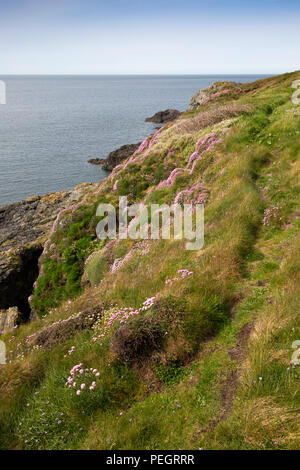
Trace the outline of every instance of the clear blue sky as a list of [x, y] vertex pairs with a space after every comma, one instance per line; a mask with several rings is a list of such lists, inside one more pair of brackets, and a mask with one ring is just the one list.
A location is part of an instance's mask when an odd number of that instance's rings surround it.
[[68, 74], [177, 73], [181, 74], [236, 73], [278, 73], [300, 69], [300, 0], [230, 0], [226, 1], [216, 0], [0, 0], [0, 74]]

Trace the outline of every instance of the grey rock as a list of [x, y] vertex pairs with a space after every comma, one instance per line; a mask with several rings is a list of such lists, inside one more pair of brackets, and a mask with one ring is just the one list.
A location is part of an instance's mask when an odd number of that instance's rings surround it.
[[0, 310], [0, 334], [4, 333], [8, 331], [12, 331], [16, 325], [19, 317], [20, 313], [17, 307], [12, 307], [6, 310]]
[[111, 171], [124, 160], [134, 153], [138, 148], [141, 142], [136, 144], [132, 144], [124, 145], [117, 149], [111, 152], [106, 159], [100, 158], [95, 158], [88, 160], [89, 163], [97, 165], [101, 165], [103, 169], [107, 171]]
[[158, 112], [151, 117], [145, 119], [146, 122], [152, 122], [161, 124], [163, 123], [172, 121], [176, 119], [181, 116], [182, 112], [179, 111], [174, 109], [166, 109], [168, 110], [160, 111]]
[[213, 98], [215, 94], [221, 94], [219, 95], [225, 94], [229, 91], [235, 88], [239, 87], [240, 83], [236, 82], [228, 81], [222, 82], [213, 82], [208, 88], [198, 90], [191, 98], [189, 104], [191, 109], [193, 110], [204, 104], [205, 104]]

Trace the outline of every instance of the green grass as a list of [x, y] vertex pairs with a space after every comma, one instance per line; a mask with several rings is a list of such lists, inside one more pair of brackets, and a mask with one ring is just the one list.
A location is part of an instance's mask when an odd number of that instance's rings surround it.
[[[292, 342], [300, 338], [298, 317], [299, 301], [299, 202], [299, 129], [300, 117], [291, 101], [291, 83], [300, 75], [296, 73], [242, 85], [239, 94], [221, 97], [219, 103], [229, 103], [233, 100], [250, 105], [249, 111], [221, 131], [223, 142], [202, 158], [192, 175], [181, 174], [171, 188], [157, 188], [159, 181], [167, 178], [173, 168], [184, 166], [201, 136], [211, 132], [212, 128], [181, 136], [172, 131], [172, 124], [168, 124], [150, 153], [99, 185], [99, 192], [73, 213], [67, 213], [51, 239], [54, 250], [42, 259], [43, 273], [39, 279], [33, 302], [36, 312], [45, 317], [5, 335], [10, 363], [0, 370], [0, 448], [28, 449], [299, 449], [299, 366], [291, 367]], [[154, 240], [135, 248], [133, 240], [124, 240], [103, 250], [105, 244], [95, 239], [96, 209], [100, 201], [116, 204], [118, 195], [128, 195], [130, 202], [171, 203], [178, 192], [199, 182], [203, 183], [208, 195], [205, 207], [205, 244], [201, 251], [186, 251], [184, 241]], [[126, 307], [139, 308], [147, 298], [159, 294], [159, 301], [151, 310], [130, 320], [133, 332], [143, 314], [155, 320], [165, 335], [160, 347], [142, 362], [117, 359], [110, 340], [121, 326], [116, 320], [99, 341], [93, 341], [97, 331], [88, 328], [50, 349], [32, 348], [27, 338], [52, 324], [105, 304], [99, 332], [114, 311]], [[101, 374], [94, 391], [77, 395], [65, 386], [70, 369], [80, 362], [87, 368], [97, 368]], [[187, 278], [166, 285], [166, 279], [174, 279], [179, 269], [189, 269], [194, 274]], [[115, 273], [110, 270], [114, 261], [129, 254], [126, 261]], [[267, 209], [278, 207], [266, 224], [263, 220]], [[186, 113], [183, 118], [197, 116], [200, 110]], [[111, 189], [117, 179], [117, 192]]]

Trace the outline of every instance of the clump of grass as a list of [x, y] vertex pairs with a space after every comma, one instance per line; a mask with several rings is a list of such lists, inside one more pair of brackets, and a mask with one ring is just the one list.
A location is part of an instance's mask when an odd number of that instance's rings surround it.
[[212, 108], [201, 112], [196, 114], [193, 118], [187, 118], [181, 120], [172, 127], [172, 131], [179, 135], [190, 134], [198, 132], [201, 130], [211, 126], [220, 122], [227, 119], [239, 116], [239, 115], [247, 113], [250, 111], [250, 107], [245, 104], [237, 104], [233, 103], [225, 105]]
[[154, 317], [148, 315], [144, 317], [135, 319], [130, 321], [116, 330], [113, 334], [111, 340], [111, 348], [114, 354], [120, 359], [126, 362], [139, 362], [150, 357], [153, 352], [161, 349], [164, 338], [164, 327], [158, 323]]

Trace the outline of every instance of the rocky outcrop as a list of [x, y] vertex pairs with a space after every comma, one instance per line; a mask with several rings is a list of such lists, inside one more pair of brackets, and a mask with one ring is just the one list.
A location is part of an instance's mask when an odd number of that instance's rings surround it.
[[96, 158], [88, 160], [89, 163], [97, 165], [101, 165], [103, 169], [107, 171], [111, 171], [124, 160], [134, 153], [138, 148], [142, 142], [140, 142], [136, 144], [130, 144], [121, 146], [120, 148], [113, 151], [109, 154], [107, 158], [103, 159], [104, 158]]
[[174, 109], [168, 109], [166, 110], [157, 112], [151, 117], [145, 119], [145, 122], [152, 122], [160, 124], [175, 120], [181, 116], [182, 112], [179, 111]]
[[[141, 142], [136, 144], [132, 144], [124, 145], [110, 153], [107, 158], [93, 158], [88, 160], [88, 163], [96, 165], [101, 165], [102, 169], [107, 171], [111, 171], [117, 166], [124, 160], [133, 154], [140, 146]], [[164, 111], [160, 111], [153, 116], [144, 120], [147, 122], [151, 122], [161, 124], [177, 119], [182, 114], [180, 111], [172, 109], [168, 109]]]
[[0, 310], [0, 334], [4, 333], [4, 332], [13, 330], [16, 325], [17, 321], [19, 317], [20, 313], [17, 307], [12, 307], [7, 310]]
[[43, 249], [43, 245], [52, 226], [53, 222], [59, 211], [68, 206], [79, 199], [91, 184], [86, 183], [71, 191], [66, 191], [40, 196], [34, 196], [26, 200], [8, 205], [0, 208], [0, 309], [5, 310], [15, 306], [19, 309], [17, 321], [26, 321], [31, 315], [28, 299], [33, 289], [33, 285], [38, 275], [38, 261]]
[[208, 87], [204, 89], [201, 89], [194, 94], [191, 98], [189, 103], [190, 109], [194, 110], [198, 108], [199, 106], [204, 105], [220, 96], [225, 95], [232, 91], [234, 89], [239, 89], [240, 83], [229, 81], [222, 82], [214, 82]]

